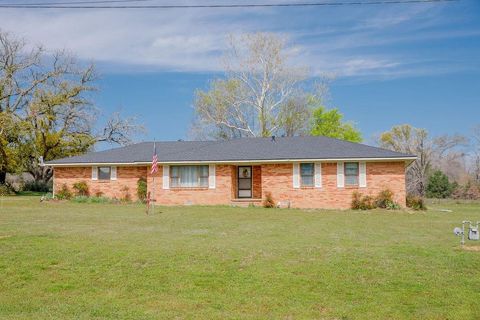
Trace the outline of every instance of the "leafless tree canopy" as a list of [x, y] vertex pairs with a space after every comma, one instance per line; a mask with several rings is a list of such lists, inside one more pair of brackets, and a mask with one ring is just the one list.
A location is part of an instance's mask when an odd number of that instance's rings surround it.
[[303, 130], [306, 124], [306, 115], [309, 111], [306, 102], [306, 95], [301, 89], [301, 83], [306, 80], [308, 73], [306, 68], [295, 67], [289, 66], [284, 39], [269, 33], [247, 34], [240, 37], [230, 37], [228, 50], [224, 58], [225, 78], [213, 81], [209, 91], [196, 91], [195, 108], [197, 118], [196, 126], [197, 134], [201, 133], [225, 139], [239, 137], [269, 136], [273, 134], [281, 134], [292, 135], [297, 134]]
[[38, 180], [48, 181], [52, 174], [50, 169], [39, 166], [38, 159], [41, 157], [46, 160], [78, 154], [88, 151], [96, 142], [103, 141], [122, 144], [130, 143], [132, 137], [140, 128], [132, 118], [123, 119], [117, 112], [107, 121], [105, 127], [97, 131], [97, 121], [100, 111], [91, 100], [91, 93], [97, 90], [95, 83], [97, 77], [93, 65], [83, 66], [71, 55], [63, 50], [50, 55], [40, 45], [29, 50], [26, 42], [0, 30], [0, 125], [0, 183], [4, 182], [6, 173], [24, 170], [29, 172]]
[[[389, 131], [380, 135], [380, 145], [385, 148], [404, 153], [416, 155], [417, 159], [407, 168], [407, 191], [416, 194], [424, 195], [426, 185], [426, 181], [430, 169], [440, 162], [440, 159], [444, 158], [447, 152], [461, 145], [466, 143], [465, 137], [458, 135], [450, 136], [446, 135], [434, 138], [429, 138], [427, 130], [412, 127], [409, 125], [400, 125], [394, 127]], [[451, 152], [450, 156], [454, 155]]]

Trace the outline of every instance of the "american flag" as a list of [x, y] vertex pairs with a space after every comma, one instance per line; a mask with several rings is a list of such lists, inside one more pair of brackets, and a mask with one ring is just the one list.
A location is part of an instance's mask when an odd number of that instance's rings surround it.
[[153, 154], [152, 161], [151, 174], [153, 174], [157, 172], [158, 170], [158, 158], [156, 150], [156, 145], [154, 141]]

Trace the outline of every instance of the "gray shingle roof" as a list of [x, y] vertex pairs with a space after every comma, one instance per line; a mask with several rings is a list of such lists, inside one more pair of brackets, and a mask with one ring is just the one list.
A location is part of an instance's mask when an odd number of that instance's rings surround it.
[[[267, 160], [326, 159], [385, 158], [398, 159], [414, 157], [414, 156], [371, 146], [320, 136], [316, 137], [308, 136], [304, 137], [276, 137], [275, 142], [270, 138], [245, 138], [226, 141], [178, 141], [156, 142], [156, 146], [159, 162], [233, 161]], [[143, 163], [152, 161], [153, 142], [143, 142], [128, 146], [71, 157], [47, 162], [47, 165], [54, 164], [103, 163]]]

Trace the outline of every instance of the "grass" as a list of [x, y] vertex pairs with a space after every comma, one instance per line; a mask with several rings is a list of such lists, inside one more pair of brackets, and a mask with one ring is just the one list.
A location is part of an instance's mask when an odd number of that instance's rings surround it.
[[[298, 319], [478, 319], [480, 312], [480, 252], [463, 250], [451, 230], [465, 219], [480, 220], [480, 205], [476, 203], [459, 204], [452, 202], [432, 203], [428, 212], [383, 211], [359, 212], [282, 210], [276, 209], [213, 207], [162, 207], [152, 216], [145, 216], [143, 205], [127, 205], [62, 203], [40, 203], [37, 197], [9, 197], [0, 200], [0, 319]], [[444, 207], [453, 212], [441, 212]]]

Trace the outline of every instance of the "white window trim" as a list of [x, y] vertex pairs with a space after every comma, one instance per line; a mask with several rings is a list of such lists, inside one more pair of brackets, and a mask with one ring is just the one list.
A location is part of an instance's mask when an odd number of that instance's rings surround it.
[[216, 168], [214, 164], [210, 164], [209, 167], [209, 189], [215, 189], [216, 187]]
[[367, 187], [366, 167], [366, 162], [359, 162], [359, 187], [363, 188]]
[[169, 169], [169, 165], [163, 165], [162, 185], [162, 188], [165, 189], [170, 189], [170, 178]]
[[343, 188], [345, 187], [345, 183], [344, 166], [344, 162], [337, 162], [337, 187], [339, 188]]
[[293, 163], [293, 188], [297, 189], [300, 188], [300, 164], [298, 163]]
[[98, 181], [98, 166], [92, 166], [91, 179], [96, 181], [97, 179]]
[[314, 162], [314, 184], [315, 188], [322, 188], [322, 165], [320, 162], [316, 162], [315, 164]]
[[117, 167], [115, 166], [111, 166], [110, 169], [111, 170], [110, 173], [110, 180], [117, 180]]

